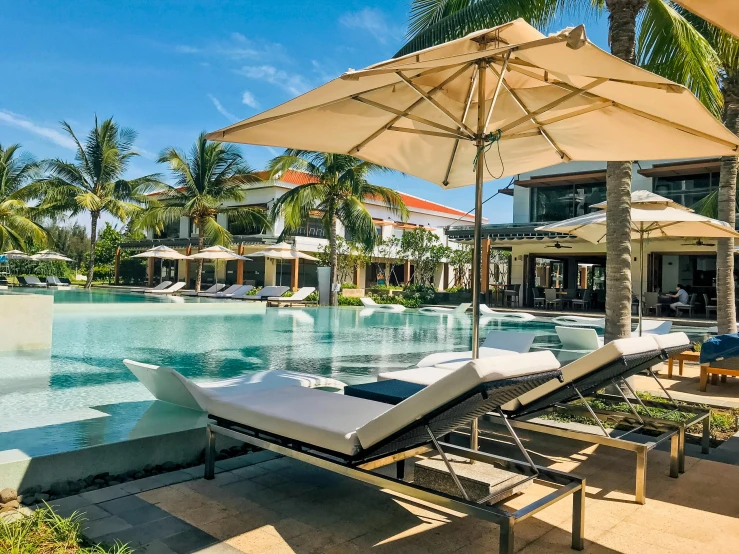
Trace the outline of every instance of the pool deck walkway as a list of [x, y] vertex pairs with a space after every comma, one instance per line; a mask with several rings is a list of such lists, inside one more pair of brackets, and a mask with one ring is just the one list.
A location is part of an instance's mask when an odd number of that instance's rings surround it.
[[[432, 507], [269, 452], [260, 452], [216, 463], [219, 471], [213, 482], [200, 479], [202, 468], [194, 468], [54, 501], [64, 515], [77, 511], [87, 513], [86, 534], [95, 541], [127, 541], [137, 554], [336, 553], [497, 553], [498, 528], [493, 524]], [[633, 457], [627, 452], [544, 436], [523, 434], [523, 439], [535, 455], [535, 462], [587, 477], [585, 552], [596, 554], [641, 552], [682, 553], [735, 553], [739, 539], [739, 466], [688, 457], [686, 473], [674, 480], [668, 476], [669, 454], [655, 450], [650, 457], [646, 505], [633, 502]], [[569, 552], [570, 499], [557, 503], [517, 526], [516, 551], [527, 554]], [[514, 453], [508, 443], [494, 443], [497, 452], [505, 455]], [[515, 507], [524, 499], [515, 497], [508, 505]]]

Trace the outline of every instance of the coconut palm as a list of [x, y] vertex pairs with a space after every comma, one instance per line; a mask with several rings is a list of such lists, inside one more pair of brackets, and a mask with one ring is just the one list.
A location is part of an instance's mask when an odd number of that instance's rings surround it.
[[34, 221], [32, 208], [28, 207], [25, 201], [24, 187], [32, 181], [39, 168], [39, 164], [29, 156], [19, 155], [20, 144], [12, 144], [6, 147], [0, 144], [0, 252], [15, 249], [26, 250], [27, 240], [37, 245], [47, 244], [47, 235], [44, 229]]
[[338, 255], [336, 231], [339, 220], [354, 240], [370, 251], [379, 241], [372, 218], [364, 204], [367, 199], [381, 200], [394, 213], [404, 220], [408, 218], [408, 211], [399, 193], [387, 187], [370, 184], [367, 179], [370, 175], [389, 170], [383, 167], [347, 155], [288, 149], [283, 154], [272, 159], [268, 165], [271, 176], [275, 178], [289, 170], [301, 171], [309, 174], [315, 181], [294, 188], [276, 200], [272, 207], [273, 222], [280, 214], [284, 221], [284, 234], [288, 235], [307, 223], [310, 216], [319, 215], [329, 236], [329, 245], [332, 289], [330, 299], [330, 305], [336, 305], [338, 298], [333, 286], [337, 276]]
[[[637, 37], [653, 37], [652, 41], [645, 40], [644, 44], [651, 44], [674, 65], [681, 64], [682, 73], [679, 81], [689, 87], [714, 114], [718, 114], [721, 106], [721, 96], [715, 79], [717, 58], [707, 40], [666, 0], [413, 0], [409, 28], [412, 38], [398, 54], [404, 54], [460, 37], [472, 31], [502, 24], [518, 17], [524, 17], [535, 25], [546, 27], [554, 22], [556, 17], [591, 10], [607, 9], [609, 16], [609, 41], [613, 55], [635, 64]], [[630, 215], [632, 162], [607, 162], [607, 218], [606, 320], [605, 341], [631, 336], [631, 264]]]
[[[198, 232], [198, 249], [202, 250], [207, 240], [209, 244], [227, 246], [232, 242], [232, 234], [216, 221], [218, 214], [225, 214], [229, 220], [245, 225], [269, 227], [269, 222], [264, 211], [250, 206], [238, 205], [244, 202], [246, 196], [245, 185], [260, 180], [244, 160], [239, 150], [234, 145], [207, 141], [204, 133], [200, 133], [189, 155], [174, 148], [167, 148], [160, 155], [158, 162], [168, 164], [175, 182], [161, 188], [155, 198], [136, 220], [136, 228], [156, 228], [188, 216]], [[202, 278], [203, 260], [199, 259], [195, 291], [200, 292]], [[238, 204], [229, 206], [224, 203]]]
[[104, 214], [125, 223], [141, 209], [141, 204], [147, 203], [145, 193], [160, 184], [159, 175], [154, 174], [127, 180], [123, 179], [131, 159], [139, 154], [132, 149], [137, 134], [130, 128], [121, 127], [110, 118], [100, 122], [96, 115], [94, 126], [83, 143], [78, 139], [70, 125], [63, 121], [60, 125], [76, 144], [75, 163], [58, 159], [44, 161], [45, 176], [27, 187], [29, 195], [40, 199], [39, 210], [49, 216], [90, 214], [90, 244], [88, 272], [85, 288], [91, 287], [94, 273], [98, 223]]

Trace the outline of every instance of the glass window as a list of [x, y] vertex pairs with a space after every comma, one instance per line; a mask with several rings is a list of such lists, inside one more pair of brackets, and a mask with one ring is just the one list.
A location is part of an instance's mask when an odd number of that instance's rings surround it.
[[247, 224], [237, 221], [232, 221], [229, 217], [228, 226], [228, 231], [233, 235], [243, 235], [241, 236], [259, 235], [264, 234], [264, 230], [263, 226]]
[[687, 207], [692, 207], [693, 205], [715, 189], [718, 185], [718, 175], [707, 173], [695, 175], [667, 177], [659, 177], [654, 179], [654, 185], [653, 189], [655, 193], [670, 199]]
[[291, 234], [294, 236], [298, 236], [322, 238], [328, 238], [322, 220], [318, 218], [310, 217], [307, 223]]
[[180, 238], [179, 235], [180, 228], [179, 225], [179, 219], [168, 223], [163, 228], [162, 232], [158, 233], [155, 232], [154, 238], [158, 239], [175, 238]]
[[531, 222], [554, 222], [586, 214], [594, 211], [592, 205], [606, 200], [606, 190], [605, 183], [595, 183], [597, 184], [569, 185], [531, 188], [531, 206], [530, 210]]

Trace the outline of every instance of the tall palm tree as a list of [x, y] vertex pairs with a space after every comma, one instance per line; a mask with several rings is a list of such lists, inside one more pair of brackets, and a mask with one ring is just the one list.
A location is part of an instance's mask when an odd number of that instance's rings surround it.
[[[216, 221], [218, 214], [226, 214], [229, 220], [242, 224], [269, 227], [269, 221], [264, 211], [254, 207], [239, 205], [247, 197], [243, 186], [260, 180], [244, 160], [239, 150], [233, 145], [207, 141], [204, 133], [200, 133], [189, 155], [172, 147], [165, 149], [160, 155], [158, 162], [168, 164], [175, 179], [174, 183], [161, 188], [151, 203], [135, 221], [136, 228], [155, 228], [187, 216], [198, 230], [198, 249], [202, 250], [206, 240], [211, 244], [227, 246], [232, 242], [232, 234]], [[202, 278], [203, 260], [199, 259], [195, 291], [200, 292]], [[238, 205], [223, 206], [226, 202]]]
[[139, 154], [132, 149], [137, 134], [130, 128], [120, 127], [110, 118], [100, 122], [96, 115], [94, 126], [83, 144], [77, 137], [69, 124], [64, 121], [60, 125], [76, 144], [75, 162], [71, 163], [60, 159], [45, 160], [44, 164], [46, 176], [29, 186], [29, 192], [41, 200], [39, 208], [45, 214], [54, 215], [65, 214], [72, 217], [87, 212], [90, 218], [90, 244], [88, 273], [85, 288], [91, 288], [95, 265], [95, 249], [99, 219], [105, 214], [123, 222], [127, 221], [141, 209], [141, 204], [146, 202], [145, 193], [160, 184], [159, 175], [154, 174], [127, 180], [122, 179], [131, 159]]
[[47, 232], [34, 220], [33, 209], [26, 205], [24, 187], [32, 181], [39, 168], [39, 164], [29, 156], [19, 155], [20, 144], [12, 144], [6, 147], [0, 144], [0, 252], [13, 249], [25, 250], [29, 240], [38, 246], [47, 242]]
[[[682, 83], [689, 87], [714, 114], [719, 114], [721, 98], [715, 78], [716, 57], [706, 39], [681, 16], [667, 0], [413, 0], [409, 29], [413, 37], [398, 54], [404, 54], [460, 37], [472, 31], [502, 24], [518, 17], [524, 17], [535, 25], [546, 27], [555, 21], [557, 16], [607, 8], [609, 15], [609, 42], [614, 55], [630, 63], [636, 63], [636, 36], [659, 36], [658, 46], [669, 50], [669, 55], [674, 62], [683, 64]], [[606, 172], [608, 213], [607, 228], [606, 322], [605, 341], [631, 336], [631, 302], [632, 296], [630, 223], [632, 162], [608, 162]]]
[[375, 225], [364, 203], [368, 199], [380, 200], [393, 212], [405, 220], [408, 216], [408, 211], [400, 194], [389, 188], [371, 184], [367, 180], [370, 175], [388, 170], [383, 167], [347, 155], [288, 149], [283, 154], [269, 161], [268, 168], [273, 179], [288, 170], [298, 170], [309, 174], [315, 181], [294, 188], [279, 198], [272, 206], [273, 221], [281, 214], [284, 220], [284, 234], [290, 234], [306, 223], [312, 214], [318, 214], [329, 236], [331, 279], [332, 285], [330, 299], [330, 305], [337, 305], [338, 295], [333, 286], [337, 276], [338, 258], [336, 228], [339, 220], [355, 241], [372, 250], [378, 240]]

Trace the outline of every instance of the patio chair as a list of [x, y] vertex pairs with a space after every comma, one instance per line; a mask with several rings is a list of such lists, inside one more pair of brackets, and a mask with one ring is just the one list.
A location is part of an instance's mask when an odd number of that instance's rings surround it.
[[555, 308], [562, 308], [562, 301], [557, 296], [557, 291], [554, 289], [545, 289], [546, 308], [548, 309], [552, 307]]
[[[511, 427], [508, 432], [514, 436], [527, 462], [505, 463], [508, 470], [518, 474], [505, 489], [482, 497], [470, 497], [446, 455], [460, 456], [488, 466], [504, 461], [501, 457], [440, 442], [439, 438], [476, 419], [480, 414], [497, 409], [508, 400], [559, 376], [558, 364], [550, 351], [504, 357], [505, 363], [497, 365], [490, 359], [476, 360], [395, 405], [317, 390], [298, 387], [270, 389], [249, 395], [248, 399], [230, 398], [211, 402], [207, 416], [216, 422], [207, 426], [205, 479], [215, 478], [215, 436], [219, 434], [388, 490], [394, 491], [468, 515], [476, 515], [501, 526], [499, 550], [505, 554], [512, 554], [517, 522], [573, 493], [572, 548], [581, 549], [583, 545], [584, 480], [578, 477], [536, 466]], [[404, 460], [434, 451], [443, 459], [449, 475], [456, 485], [453, 493], [440, 493], [404, 478]], [[498, 498], [506, 496], [523, 482], [540, 481], [547, 485], [547, 494], [514, 511], [505, 508]], [[395, 464], [397, 475], [392, 477], [377, 469]]]
[[566, 315], [564, 316], [558, 316], [551, 319], [551, 322], [559, 325], [571, 327], [596, 327], [601, 328], [605, 327], [605, 318], [596, 318], [580, 316]]
[[381, 310], [391, 312], [401, 312], [406, 310], [405, 306], [397, 304], [378, 304], [371, 298], [366, 297], [362, 297], [360, 300], [363, 306], [370, 309], [375, 310]]
[[190, 409], [206, 412], [213, 401], [235, 397], [239, 397], [257, 390], [294, 386], [313, 388], [317, 387], [343, 389], [345, 384], [334, 379], [317, 375], [311, 375], [279, 370], [260, 371], [225, 380], [202, 383], [195, 383], [170, 367], [147, 364], [124, 358], [123, 363], [151, 393], [156, 399]]
[[206, 290], [201, 292], [191, 291], [182, 292], [182, 296], [186, 296], [195, 297], [197, 296], [216, 293], [224, 289], [227, 286], [224, 284], [214, 284]]
[[530, 321], [536, 318], [534, 315], [523, 312], [502, 312], [493, 310], [484, 304], [480, 304], [480, 313], [482, 317], [486, 317], [494, 319], [510, 320], [515, 321]]
[[72, 286], [72, 285], [71, 281], [67, 278], [61, 277], [63, 278], [59, 278], [59, 280], [63, 285]]
[[572, 350], [587, 350], [592, 351], [596, 350], [604, 345], [603, 338], [599, 336], [595, 330], [591, 328], [575, 327], [555, 326], [555, 330], [564, 348]]
[[[489, 331], [479, 350], [479, 357], [505, 356], [517, 353], [524, 353], [529, 352], [536, 335], [532, 333], [499, 331]], [[443, 363], [457, 363], [462, 365], [472, 359], [472, 351], [460, 351], [458, 352], [449, 352], [435, 353], [428, 355], [418, 362], [416, 367], [431, 367]], [[392, 375], [391, 371], [380, 375]]]
[[703, 295], [705, 307], [706, 317], [707, 319], [710, 318], [710, 314], [713, 310], [717, 315], [717, 306], [715, 305], [711, 305], [709, 301], [709, 297], [708, 295], [704, 293]]
[[30, 275], [25, 276], [21, 276], [17, 277], [20, 285], [25, 287], [38, 288], [47, 288], [47, 284], [41, 282], [36, 276]]
[[129, 289], [129, 292], [136, 293], [145, 293], [165, 289], [172, 285], [172, 281], [168, 281], [164, 280], [158, 285], [154, 287], [148, 288], [135, 288]]
[[267, 297], [267, 306], [285, 306], [300, 305], [317, 304], [317, 300], [305, 300], [315, 291], [315, 287], [302, 287], [290, 297]]
[[454, 308], [436, 306], [422, 307], [419, 310], [419, 314], [441, 316], [448, 315], [452, 315], [452, 316], [465, 314], [472, 305], [471, 303], [461, 303], [460, 305]]
[[537, 296], [538, 292], [536, 287], [533, 287], [530, 289], [534, 304], [534, 308], [540, 307], [545, 309], [546, 305], [546, 298], [541, 296]]
[[179, 292], [183, 288], [187, 285], [184, 281], [180, 281], [173, 284], [168, 288], [164, 289], [147, 291], [146, 294], [150, 294], [162, 296], [172, 295]]
[[586, 308], [590, 308], [591, 304], [592, 296], [592, 292], [588, 289], [584, 290], [581, 298], [573, 298], [571, 301], [572, 308], [573, 310], [577, 307], [582, 310], [585, 310]]
[[212, 297], [219, 297], [216, 295], [223, 295], [222, 297], [234, 295], [233, 294], [237, 291], [244, 285], [234, 284], [215, 292], [201, 292], [196, 296], [205, 298]]
[[509, 286], [505, 291], [505, 300], [507, 305], [512, 306], [519, 306], [520, 300], [520, 284], [514, 284]]
[[688, 313], [688, 317], [692, 318], [695, 308], [698, 294], [693, 292], [690, 296], [688, 305], [684, 306], [676, 306], [676, 315], [679, 316], [682, 312], [687, 311]]
[[266, 286], [261, 289], [255, 294], [251, 295], [246, 295], [241, 298], [241, 300], [252, 301], [266, 301], [270, 297], [279, 297], [291, 288], [287, 286]]
[[657, 317], [661, 317], [661, 310], [662, 306], [659, 301], [659, 293], [655, 292], [644, 292], [644, 314], [648, 315], [653, 309]]

